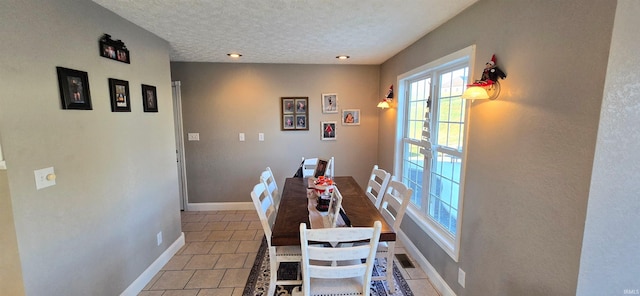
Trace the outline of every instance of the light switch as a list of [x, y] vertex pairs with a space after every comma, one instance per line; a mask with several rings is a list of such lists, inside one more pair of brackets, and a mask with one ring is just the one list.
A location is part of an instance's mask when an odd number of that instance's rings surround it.
[[259, 136], [258, 134], [259, 141], [264, 141], [264, 133], [259, 133]]
[[188, 133], [188, 141], [199, 141], [199, 133]]
[[55, 181], [56, 177], [53, 166], [45, 169], [36, 170], [34, 171], [36, 186], [37, 190], [38, 190], [51, 186], [56, 185]]
[[245, 133], [239, 133], [239, 141], [245, 141]]

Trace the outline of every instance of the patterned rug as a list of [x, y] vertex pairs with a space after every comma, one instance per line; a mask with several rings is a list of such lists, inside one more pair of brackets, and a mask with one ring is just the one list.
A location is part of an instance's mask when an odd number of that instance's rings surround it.
[[[266, 296], [270, 280], [269, 255], [267, 251], [267, 246], [266, 239], [263, 238], [262, 244], [259, 249], [251, 271], [243, 292], [243, 296]], [[393, 271], [396, 288], [395, 293], [391, 294], [388, 291], [386, 281], [373, 281], [371, 285], [371, 296], [414, 296], [411, 290], [394, 262], [393, 267]], [[281, 263], [278, 278], [282, 279], [289, 278], [296, 273], [297, 267], [297, 263]], [[384, 275], [386, 271], [386, 259], [376, 259], [373, 271], [373, 276]], [[291, 290], [297, 286], [277, 286], [276, 291], [274, 296], [286, 296], [291, 295]]]

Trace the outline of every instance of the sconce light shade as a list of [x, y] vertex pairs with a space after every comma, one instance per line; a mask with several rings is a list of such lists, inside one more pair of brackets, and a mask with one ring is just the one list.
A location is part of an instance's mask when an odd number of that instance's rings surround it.
[[380, 102], [379, 102], [377, 106], [379, 108], [384, 109], [386, 108], [390, 108], [390, 106], [388, 102], [386, 101], [388, 100], [384, 100]]
[[462, 97], [464, 99], [473, 99], [471, 100], [480, 99], [489, 99], [490, 97], [485, 89], [481, 87], [477, 86], [472, 86], [468, 88], [467, 88], [463, 94]]

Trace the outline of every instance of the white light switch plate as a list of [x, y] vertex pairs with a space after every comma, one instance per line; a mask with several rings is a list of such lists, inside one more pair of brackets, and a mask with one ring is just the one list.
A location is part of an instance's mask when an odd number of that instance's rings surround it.
[[[54, 168], [52, 167], [51, 167], [43, 169], [37, 170], [34, 171], [36, 186], [37, 191], [38, 190], [51, 186], [56, 185], [55, 179], [55, 175]], [[49, 175], [50, 175], [54, 176], [50, 181], [47, 177]]]
[[259, 133], [258, 135], [259, 141], [264, 141], [264, 133]]
[[239, 133], [239, 141], [245, 141], [245, 133]]
[[199, 133], [188, 133], [188, 141], [199, 141]]

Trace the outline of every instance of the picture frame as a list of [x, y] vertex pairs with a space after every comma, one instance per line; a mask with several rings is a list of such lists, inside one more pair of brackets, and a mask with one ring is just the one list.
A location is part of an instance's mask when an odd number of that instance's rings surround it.
[[92, 110], [92, 106], [90, 94], [90, 90], [87, 72], [61, 67], [56, 67], [60, 94], [61, 104], [62, 109]]
[[308, 97], [281, 97], [281, 130], [284, 131], [307, 130], [309, 129], [308, 122], [309, 122]]
[[322, 112], [326, 114], [334, 113], [338, 113], [338, 97], [337, 93], [325, 93], [327, 94], [322, 94]]
[[336, 121], [324, 121], [322, 122], [321, 123], [321, 140], [336, 140]]
[[158, 112], [157, 91], [155, 86], [147, 85], [143, 84], [141, 85], [142, 95], [142, 100], [143, 108], [144, 112]]
[[130, 64], [130, 54], [124, 43], [120, 40], [112, 40], [110, 34], [104, 34], [99, 41], [99, 48], [100, 56], [113, 60], [125, 63]]
[[111, 112], [131, 112], [131, 108], [129, 90], [129, 85], [128, 81], [121, 80], [113, 78], [109, 78], [110, 97], [111, 107]]
[[317, 178], [320, 176], [324, 176], [328, 165], [328, 160], [324, 159], [318, 159], [318, 161], [316, 167], [314, 171], [314, 177]]
[[342, 111], [341, 122], [342, 120], [342, 125], [360, 125], [360, 109], [343, 109]]

